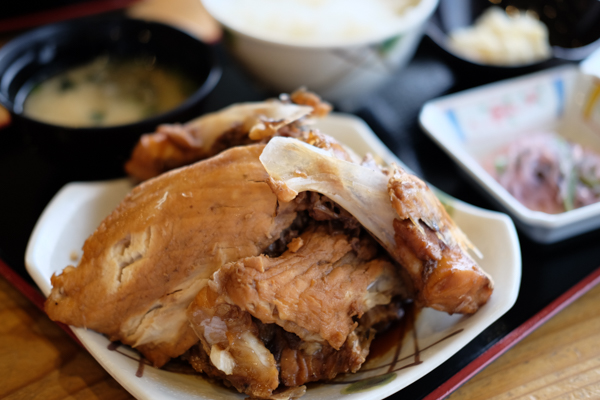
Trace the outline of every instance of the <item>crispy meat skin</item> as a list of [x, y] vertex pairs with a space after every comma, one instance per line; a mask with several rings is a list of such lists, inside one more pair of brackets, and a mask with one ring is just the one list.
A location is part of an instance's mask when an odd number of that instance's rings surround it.
[[62, 274], [52, 276], [53, 289], [45, 305], [48, 315], [55, 320], [105, 333], [111, 338], [136, 347], [157, 366], [182, 353], [198, 340], [188, 325], [185, 310], [212, 273], [224, 263], [260, 254], [277, 239], [296, 217], [295, 204], [278, 202], [266, 182], [267, 176], [258, 158], [264, 146], [253, 145], [230, 149], [211, 159], [162, 175], [135, 188], [84, 243], [82, 258], [77, 268], [67, 267]]
[[389, 179], [388, 188], [393, 207], [399, 217], [393, 220], [398, 260], [408, 272], [417, 291], [419, 300], [431, 308], [452, 313], [473, 313], [488, 300], [493, 290], [493, 284], [490, 278], [467, 253], [464, 235], [453, 222], [443, 206], [423, 181], [401, 169], [395, 169]]
[[128, 174], [139, 181], [149, 179], [171, 169], [183, 166], [213, 156], [230, 147], [265, 142], [274, 135], [301, 137], [305, 116], [324, 117], [330, 112], [331, 106], [312, 93], [300, 89], [282, 100], [274, 100], [265, 102], [236, 104], [217, 112], [204, 115], [185, 124], [161, 124], [154, 133], [143, 135], [135, 146], [130, 159], [125, 165], [125, 169]]

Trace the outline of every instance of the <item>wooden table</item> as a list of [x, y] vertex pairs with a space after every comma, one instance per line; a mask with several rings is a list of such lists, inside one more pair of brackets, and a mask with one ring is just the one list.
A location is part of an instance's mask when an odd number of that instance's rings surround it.
[[558, 399], [600, 399], [600, 284], [592, 289], [491, 364], [450, 396], [449, 400], [470, 399], [476, 400], [483, 399], [507, 400], [512, 399], [543, 400]]
[[15, 288], [4, 278], [0, 276], [0, 353], [0, 399], [42, 399], [47, 400], [70, 399], [106, 399], [115, 400], [132, 398], [93, 358], [93, 357]]

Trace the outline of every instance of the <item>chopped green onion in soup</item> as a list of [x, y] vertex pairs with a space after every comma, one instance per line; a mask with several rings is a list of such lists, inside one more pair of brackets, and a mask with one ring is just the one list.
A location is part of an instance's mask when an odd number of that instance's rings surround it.
[[85, 65], [73, 68], [42, 82], [31, 91], [24, 103], [24, 115], [43, 122], [72, 127], [89, 127], [112, 126], [133, 123], [175, 108], [183, 102], [193, 91], [195, 87], [191, 80], [176, 72], [144, 59], [115, 60], [102, 56]]

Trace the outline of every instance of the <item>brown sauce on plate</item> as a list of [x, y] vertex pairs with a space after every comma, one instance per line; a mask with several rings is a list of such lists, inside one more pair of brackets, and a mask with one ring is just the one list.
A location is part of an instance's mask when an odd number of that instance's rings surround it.
[[[419, 346], [418, 334], [415, 324], [417, 318], [420, 313], [420, 309], [413, 301], [404, 305], [404, 316], [395, 322], [386, 330], [377, 335], [371, 344], [370, 351], [365, 364], [372, 360], [385, 355], [393, 349], [394, 355], [392, 362], [370, 368], [361, 368], [357, 374], [340, 374], [336, 380], [328, 382], [316, 382], [310, 383], [310, 388], [323, 384], [350, 384], [348, 393], [365, 390], [362, 386], [370, 387], [388, 383], [395, 378], [395, 372], [421, 364], [421, 352], [437, 345], [463, 331], [459, 329], [448, 334], [439, 340], [423, 348]], [[187, 362], [175, 358], [160, 369], [171, 372], [188, 375], [199, 375]], [[134, 357], [119, 349], [122, 345], [117, 342], [111, 342], [106, 348], [111, 351], [115, 351], [124, 356], [138, 362], [138, 367], [136, 373], [137, 378], [143, 376], [145, 365], [152, 364], [141, 355]], [[406, 334], [412, 335], [414, 346], [413, 352], [407, 356], [399, 359]], [[378, 375], [367, 378], [360, 378], [359, 373], [380, 370]], [[410, 358], [414, 360], [406, 365], [397, 368], [397, 364]], [[351, 389], [358, 384], [362, 384], [360, 388]], [[346, 377], [356, 377], [356, 379], [343, 379]]]

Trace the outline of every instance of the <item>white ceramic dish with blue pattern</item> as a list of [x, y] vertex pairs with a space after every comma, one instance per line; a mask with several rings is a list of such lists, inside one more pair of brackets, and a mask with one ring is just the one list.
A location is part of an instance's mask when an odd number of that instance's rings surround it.
[[[420, 115], [420, 124], [424, 130], [501, 209], [512, 216], [517, 227], [534, 240], [543, 243], [552, 243], [584, 233], [600, 227], [600, 202], [557, 214], [550, 214], [532, 210], [524, 206], [493, 178], [482, 166], [482, 161], [515, 139], [541, 131], [550, 131], [600, 153], [600, 79], [582, 71], [576, 64], [554, 68], [528, 75], [483, 86], [433, 100], [425, 104]], [[589, 61], [587, 71], [593, 71]], [[600, 64], [595, 69], [600, 72]]]

